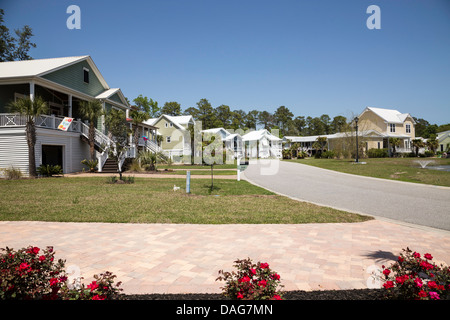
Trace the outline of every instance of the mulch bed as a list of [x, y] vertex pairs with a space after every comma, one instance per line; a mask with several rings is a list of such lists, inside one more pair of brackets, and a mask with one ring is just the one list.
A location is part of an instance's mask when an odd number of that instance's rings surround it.
[[[286, 291], [283, 295], [284, 300], [383, 300], [383, 291], [379, 289], [352, 289], [350, 290], [327, 290], [321, 291]], [[138, 294], [134, 295], [127, 295], [123, 298], [126, 300], [230, 300], [221, 294]]]

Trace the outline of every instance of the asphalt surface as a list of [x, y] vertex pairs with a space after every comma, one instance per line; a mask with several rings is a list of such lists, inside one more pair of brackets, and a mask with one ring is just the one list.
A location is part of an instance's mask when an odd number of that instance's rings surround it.
[[250, 182], [276, 192], [296, 199], [334, 208], [410, 224], [446, 230], [450, 230], [450, 188], [367, 177], [342, 173], [302, 164], [276, 160], [259, 160], [250, 162], [242, 177]]

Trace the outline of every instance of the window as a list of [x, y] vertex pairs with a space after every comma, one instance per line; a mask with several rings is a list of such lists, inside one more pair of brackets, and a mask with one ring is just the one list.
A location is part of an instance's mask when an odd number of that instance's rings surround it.
[[169, 143], [171, 142], [171, 137], [169, 136], [166, 137], [166, 142]]
[[410, 124], [406, 124], [406, 133], [411, 133], [411, 128]]
[[390, 132], [395, 132], [395, 124], [389, 124], [390, 128]]
[[85, 83], [89, 83], [89, 69], [85, 68], [83, 68], [83, 72], [84, 80]]
[[170, 127], [173, 127], [173, 123], [170, 123]]
[[165, 125], [166, 129], [168, 127], [168, 123], [166, 121]]
[[378, 149], [380, 149], [380, 142], [378, 142], [377, 145], [378, 145]]

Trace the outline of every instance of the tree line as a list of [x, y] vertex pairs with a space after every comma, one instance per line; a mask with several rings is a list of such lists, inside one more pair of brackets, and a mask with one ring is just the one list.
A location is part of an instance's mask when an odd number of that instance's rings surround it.
[[[327, 114], [323, 114], [319, 117], [303, 116], [295, 116], [293, 112], [286, 106], [280, 106], [272, 113], [267, 111], [251, 110], [247, 112], [241, 109], [232, 109], [230, 106], [222, 104], [214, 108], [206, 98], [201, 99], [197, 102], [195, 107], [189, 107], [184, 110], [181, 107], [180, 103], [173, 101], [169, 102], [165, 102], [163, 106], [159, 107], [157, 102], [141, 95], [132, 101], [138, 109], [148, 114], [148, 118], [154, 118], [164, 114], [173, 116], [192, 115], [194, 120], [202, 122], [202, 129], [218, 128], [221, 127], [234, 130], [241, 129], [245, 131], [249, 130], [262, 128], [270, 130], [273, 129], [278, 129], [281, 137], [286, 136], [302, 136], [325, 135], [349, 131], [352, 119], [348, 119], [344, 116], [338, 115], [332, 118]], [[431, 124], [427, 121], [421, 118], [412, 117], [416, 123], [415, 127], [416, 137], [430, 138], [434, 136], [439, 132], [450, 130], [450, 124], [439, 125]]]

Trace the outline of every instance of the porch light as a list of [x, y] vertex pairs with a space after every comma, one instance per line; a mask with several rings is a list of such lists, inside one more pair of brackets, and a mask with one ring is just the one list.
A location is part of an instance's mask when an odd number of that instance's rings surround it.
[[358, 142], [358, 124], [359, 118], [357, 117], [354, 118], [355, 123], [356, 137], [356, 163], [360, 162], [359, 161]]

